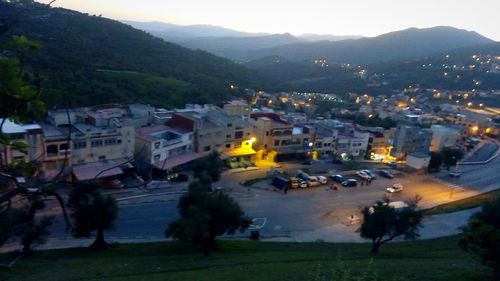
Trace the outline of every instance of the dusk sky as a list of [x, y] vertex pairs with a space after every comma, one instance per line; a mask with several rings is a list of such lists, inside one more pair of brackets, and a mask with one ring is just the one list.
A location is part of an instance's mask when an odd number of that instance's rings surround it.
[[[185, 25], [196, 24], [208, 24], [221, 26], [242, 31], [276, 33], [289, 32], [293, 34], [313, 33], [322, 34], [375, 36], [387, 32], [413, 27], [428, 27], [444, 25], [476, 31], [492, 39], [500, 41], [500, 0], [494, 0], [348, 0], [310, 0], [306, 1], [268, 0], [239, 1], [235, 0], [130, 0], [59, 0], [53, 5], [116, 19], [146, 21], [159, 21]], [[46, 3], [51, 1], [42, 0]]]

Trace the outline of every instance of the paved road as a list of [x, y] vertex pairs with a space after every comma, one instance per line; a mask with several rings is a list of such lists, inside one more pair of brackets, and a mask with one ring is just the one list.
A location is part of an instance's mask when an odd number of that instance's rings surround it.
[[[231, 194], [240, 204], [248, 216], [255, 219], [254, 228], [259, 230], [264, 237], [299, 237], [304, 240], [314, 239], [318, 230], [327, 233], [333, 229], [333, 233], [352, 233], [356, 226], [351, 226], [350, 215], [360, 216], [360, 209], [364, 206], [371, 205], [375, 200], [380, 199], [385, 195], [385, 188], [395, 183], [402, 183], [406, 189], [401, 193], [391, 195], [393, 201], [406, 200], [418, 194], [423, 197], [421, 206], [431, 206], [448, 202], [476, 193], [475, 189], [458, 189], [452, 184], [435, 181], [431, 177], [405, 174], [398, 176], [393, 180], [385, 179], [380, 177], [369, 186], [350, 188], [342, 188], [338, 191], [331, 191], [325, 186], [314, 188], [294, 190], [289, 191], [286, 195], [271, 188], [269, 183], [263, 182], [255, 184], [264, 189], [254, 188], [249, 189], [238, 184], [244, 179], [265, 177], [265, 169], [240, 173], [225, 175], [219, 184]], [[126, 239], [159, 239], [164, 237], [164, 231], [168, 223], [172, 221], [178, 217], [176, 207], [179, 194], [153, 196], [122, 201], [119, 218], [116, 223], [117, 231], [109, 233], [110, 237]], [[52, 229], [52, 237], [66, 237], [64, 224], [59, 218]], [[296, 169], [297, 165], [286, 165], [285, 169]], [[313, 169], [326, 169], [322, 165]], [[248, 235], [248, 231], [243, 235]]]
[[485, 142], [482, 146], [471, 155], [463, 160], [463, 162], [480, 162], [488, 160], [497, 150], [498, 148], [498, 144], [491, 142]]

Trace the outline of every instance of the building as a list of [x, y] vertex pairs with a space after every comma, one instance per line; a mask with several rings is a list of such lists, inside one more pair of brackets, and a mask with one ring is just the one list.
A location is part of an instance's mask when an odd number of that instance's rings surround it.
[[45, 159], [45, 154], [43, 142], [43, 132], [41, 127], [37, 124], [19, 124], [7, 119], [0, 119], [0, 121], [3, 125], [1, 129], [3, 135], [7, 135], [11, 141], [22, 143], [25, 147], [21, 149], [16, 149], [11, 146], [0, 144], [0, 166], [4, 166], [13, 163], [14, 161], [35, 162], [41, 162]]
[[391, 154], [398, 159], [405, 159], [408, 154], [417, 152], [428, 153], [430, 146], [432, 138], [432, 130], [428, 129], [425, 129], [415, 126], [403, 124], [399, 124], [397, 128], [394, 137], [393, 144], [394, 148], [392, 149]]
[[315, 140], [314, 149], [318, 154], [319, 157], [326, 157], [334, 155], [336, 152], [339, 128], [340, 128], [344, 125], [340, 121], [336, 120], [326, 119], [328, 120], [320, 120], [315, 123], [316, 131], [316, 135]]
[[438, 152], [445, 148], [452, 147], [456, 146], [459, 142], [460, 135], [460, 131], [457, 129], [441, 125], [431, 125], [431, 129], [433, 133], [430, 147], [430, 151], [434, 152]]
[[253, 126], [254, 132], [256, 139], [256, 146], [258, 149], [257, 158], [272, 161], [284, 161], [285, 159], [300, 158], [304, 158], [313, 151], [314, 147], [315, 130], [314, 126], [308, 125], [294, 125], [284, 120], [277, 113], [252, 113], [250, 121]]
[[[80, 108], [69, 110], [50, 110], [48, 113], [48, 119], [49, 124], [62, 133], [63, 137], [69, 135], [72, 141], [71, 154], [71, 162], [73, 175], [76, 180], [85, 181], [103, 177], [109, 177], [119, 175], [121, 171], [120, 164], [124, 167], [130, 167], [130, 162], [134, 159], [135, 127], [129, 122], [130, 112], [128, 107], [112, 104], [114, 105], [105, 105], [86, 108]], [[49, 146], [53, 149], [49, 153], [56, 153], [55, 146]], [[58, 149], [57, 153], [61, 153]], [[50, 128], [46, 130], [49, 132]]]
[[412, 152], [407, 155], [406, 160], [406, 168], [410, 170], [414, 170], [421, 171], [425, 172], [429, 165], [431, 157], [430, 157], [429, 153], [419, 152]]
[[136, 130], [135, 137], [135, 141], [136, 161], [146, 165], [147, 169], [151, 168], [156, 171], [159, 176], [165, 172], [184, 165], [188, 164], [194, 160], [201, 158], [204, 154], [196, 153], [193, 148], [193, 130], [187, 129], [180, 127], [171, 127], [164, 125], [154, 125], [147, 127], [143, 127]]
[[345, 123], [339, 128], [337, 140], [336, 153], [344, 158], [363, 157], [367, 152], [370, 133], [361, 131], [356, 128], [353, 124]]
[[245, 119], [246, 120], [248, 120], [252, 111], [251, 106], [249, 106], [247, 102], [243, 100], [232, 100], [234, 101], [225, 102], [223, 105], [223, 109], [226, 114], [232, 116], [239, 116]]
[[202, 109], [173, 113], [171, 120], [166, 124], [182, 128], [185, 130], [193, 130], [194, 134], [193, 141], [193, 148], [195, 152], [205, 154], [209, 153], [213, 151], [217, 151], [221, 154], [221, 158], [231, 167], [245, 167], [251, 164], [251, 156], [255, 155], [256, 151], [252, 149], [255, 138], [252, 134], [253, 130], [250, 124], [244, 116], [227, 114], [223, 109], [212, 105], [205, 105]]

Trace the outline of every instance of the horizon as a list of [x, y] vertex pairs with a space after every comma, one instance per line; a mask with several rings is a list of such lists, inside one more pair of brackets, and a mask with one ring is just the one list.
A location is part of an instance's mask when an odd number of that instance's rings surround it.
[[[451, 0], [445, 0], [435, 4], [432, 0], [412, 1], [383, 0], [375, 2], [364, 0], [357, 0], [344, 3], [337, 1], [313, 0], [306, 3], [290, 3], [280, 0], [267, 3], [262, 0], [257, 0], [250, 3], [235, 3], [228, 0], [219, 0], [207, 2], [196, 0], [187, 0], [177, 4], [172, 1], [146, 0], [139, 2], [126, 2], [115, 0], [58, 0], [52, 6], [70, 9], [85, 13], [96, 14], [119, 21], [159, 22], [185, 26], [194, 25], [205, 25], [221, 27], [242, 32], [277, 34], [289, 33], [293, 35], [313, 34], [322, 35], [374, 37], [387, 33], [410, 28], [429, 28], [439, 26], [448, 26], [469, 31], [474, 31], [495, 41], [500, 41], [500, 31], [496, 27], [500, 25], [500, 21], [496, 15], [496, 11], [500, 10], [500, 1], [492, 0], [485, 0], [479, 5], [471, 1], [456, 3]], [[37, 1], [46, 4], [49, 0]], [[275, 11], [280, 11], [278, 15]]]

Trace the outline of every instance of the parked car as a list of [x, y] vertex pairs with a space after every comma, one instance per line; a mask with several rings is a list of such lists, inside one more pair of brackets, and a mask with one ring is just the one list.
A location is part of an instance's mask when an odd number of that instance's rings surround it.
[[403, 185], [398, 183], [394, 184], [392, 185], [394, 186], [386, 188], [386, 191], [389, 193], [395, 193], [403, 191]]
[[358, 176], [364, 180], [370, 180], [373, 178], [370, 175], [362, 171], [357, 171], [356, 174]]
[[369, 170], [365, 169], [360, 171], [363, 172], [371, 177], [372, 180], [376, 179], [376, 174], [373, 172]]
[[327, 184], [328, 183], [328, 179], [324, 176], [319, 176], [317, 177], [320, 184], [323, 185]]
[[298, 186], [301, 188], [307, 188], [308, 186], [307, 181], [303, 180], [299, 178], [297, 179], [298, 183]]
[[450, 172], [449, 175], [451, 177], [460, 177], [462, 173], [458, 171], [454, 171], [456, 172]]
[[381, 176], [386, 178], [393, 179], [394, 177], [394, 176], [390, 171], [386, 170], [380, 170], [379, 169], [378, 174]]
[[357, 180], [353, 179], [348, 179], [344, 181], [341, 184], [345, 187], [353, 187], [357, 186]]
[[307, 178], [307, 182], [308, 186], [312, 187], [319, 186], [320, 184], [318, 177], [314, 176], [310, 176]]
[[283, 190], [284, 189], [289, 189], [291, 185], [291, 181], [288, 179], [281, 176], [275, 176], [272, 181], [272, 185], [278, 188]]
[[299, 182], [297, 178], [295, 177], [291, 177], [289, 178], [290, 182], [290, 187], [293, 189], [295, 189], [299, 187]]
[[181, 173], [175, 173], [177, 174], [173, 174], [167, 179], [171, 182], [187, 182], [189, 179], [188, 175]]
[[348, 179], [343, 176], [339, 174], [335, 175], [330, 175], [330, 178], [334, 181], [339, 182], [337, 183], [341, 183], [347, 180]]

